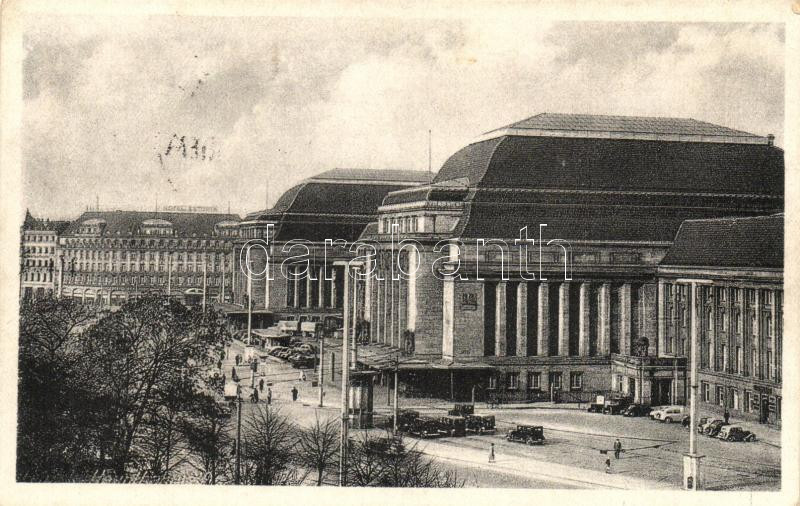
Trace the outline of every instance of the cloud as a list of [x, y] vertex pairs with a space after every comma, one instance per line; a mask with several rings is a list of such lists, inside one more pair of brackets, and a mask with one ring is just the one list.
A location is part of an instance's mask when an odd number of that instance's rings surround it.
[[[263, 206], [267, 185], [273, 198], [303, 178], [332, 167], [427, 169], [427, 131], [432, 130], [434, 171], [451, 154], [483, 132], [543, 111], [678, 116], [692, 117], [762, 134], [775, 133], [780, 144], [783, 124], [783, 29], [778, 25], [638, 23], [533, 23], [529, 21], [270, 18], [195, 18], [181, 17], [71, 18], [46, 16], [29, 19], [26, 32], [24, 140], [26, 204], [37, 214], [54, 216], [75, 215], [98, 194], [102, 205], [124, 208], [152, 208], [158, 203], [228, 206], [240, 214]], [[215, 154], [213, 160], [164, 154], [171, 139], [183, 137], [190, 143], [196, 138]]]

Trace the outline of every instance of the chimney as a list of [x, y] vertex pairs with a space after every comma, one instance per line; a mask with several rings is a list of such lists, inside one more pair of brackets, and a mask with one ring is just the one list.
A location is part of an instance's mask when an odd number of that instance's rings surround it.
[[768, 134], [767, 136], [768, 144], [769, 146], [773, 146], [775, 137], [773, 134]]

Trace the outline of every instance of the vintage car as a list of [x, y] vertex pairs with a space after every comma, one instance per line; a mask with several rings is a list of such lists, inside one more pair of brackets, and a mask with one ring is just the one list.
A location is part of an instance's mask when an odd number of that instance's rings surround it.
[[467, 415], [465, 418], [465, 429], [467, 433], [484, 434], [494, 434], [496, 430], [495, 427], [495, 415]]
[[466, 436], [466, 432], [465, 417], [448, 415], [442, 417], [439, 419], [440, 425], [439, 431], [443, 436], [458, 437]]
[[411, 422], [411, 426], [408, 432], [410, 435], [421, 438], [429, 438], [438, 437], [442, 435], [440, 431], [442, 427], [441, 423], [436, 419], [428, 417], [417, 417]]
[[474, 404], [455, 404], [453, 409], [448, 410], [448, 415], [453, 416], [465, 416], [469, 415], [474, 414]]
[[651, 408], [648, 406], [640, 404], [631, 404], [622, 411], [622, 415], [626, 417], [632, 417], [647, 416], [650, 412]]
[[719, 433], [722, 428], [727, 425], [723, 420], [718, 419], [714, 419], [706, 423], [703, 429], [703, 434], [704, 434], [710, 437], [716, 437]]
[[666, 423], [679, 422], [682, 420], [685, 413], [685, 407], [678, 405], [664, 407], [661, 409], [650, 412], [650, 418]]
[[[419, 418], [419, 411], [404, 409], [406, 410], [398, 410], [398, 417], [397, 427], [398, 431], [403, 432], [408, 432], [411, 428], [414, 420]], [[393, 425], [392, 424], [391, 416], [389, 420], [389, 426]]]
[[746, 430], [739, 426], [728, 425], [720, 428], [719, 432], [716, 437], [726, 441], [740, 441], [749, 442], [756, 441], [756, 436], [753, 432]]
[[631, 403], [631, 399], [624, 397], [617, 398], [612, 398], [606, 399], [604, 404], [603, 411], [604, 414], [610, 414], [614, 415], [619, 414]]
[[525, 443], [529, 445], [539, 445], [543, 444], [545, 439], [542, 426], [522, 425], [518, 425], [515, 429], [509, 430], [505, 438], [509, 441]]
[[293, 368], [314, 368], [316, 361], [315, 356], [305, 353], [295, 353], [289, 357], [289, 361]]

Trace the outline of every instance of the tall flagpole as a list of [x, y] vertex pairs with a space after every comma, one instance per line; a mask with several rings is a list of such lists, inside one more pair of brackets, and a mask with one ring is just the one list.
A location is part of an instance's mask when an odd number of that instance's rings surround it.
[[246, 253], [246, 263], [247, 269], [246, 273], [247, 279], [247, 301], [248, 317], [247, 340], [247, 344], [249, 344], [251, 339], [252, 323], [252, 288], [250, 262], [249, 247]]

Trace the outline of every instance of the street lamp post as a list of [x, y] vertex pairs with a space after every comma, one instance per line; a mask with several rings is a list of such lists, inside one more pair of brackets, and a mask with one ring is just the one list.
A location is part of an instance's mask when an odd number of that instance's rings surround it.
[[241, 387], [237, 384], [237, 397], [236, 401], [237, 405], [237, 423], [236, 446], [235, 473], [235, 484], [240, 484], [240, 475], [241, 453], [241, 428], [242, 408]]

